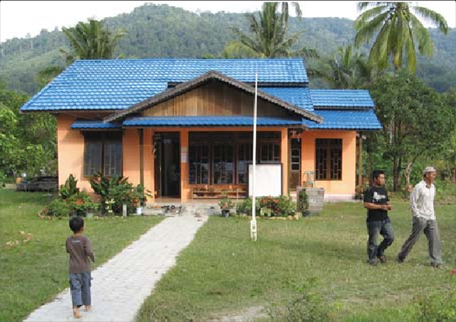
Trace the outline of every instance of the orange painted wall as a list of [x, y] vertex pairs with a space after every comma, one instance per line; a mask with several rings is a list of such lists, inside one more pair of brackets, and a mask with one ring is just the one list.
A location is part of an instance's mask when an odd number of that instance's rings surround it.
[[134, 185], [140, 184], [140, 165], [139, 158], [140, 160], [139, 139], [138, 129], [128, 129], [124, 131], [123, 136], [123, 176], [128, 177], [128, 181]]
[[75, 118], [67, 115], [59, 115], [57, 118], [57, 135], [58, 167], [58, 177], [59, 185], [63, 185], [71, 173], [78, 181], [78, 186], [81, 191], [93, 192], [92, 191], [89, 180], [84, 178], [83, 174], [84, 154], [84, 137], [80, 131], [70, 129], [71, 124], [74, 122]]
[[301, 153], [302, 159], [302, 171], [301, 176], [305, 181], [305, 171], [315, 171], [315, 143], [317, 138], [322, 139], [342, 139], [342, 180], [338, 181], [316, 181], [316, 187], [323, 188], [325, 189], [325, 194], [342, 195], [355, 195], [356, 175], [356, 131], [312, 131], [305, 131], [302, 135], [302, 149]]
[[[351, 195], [355, 194], [356, 166], [356, 131], [305, 131], [302, 135], [302, 178], [305, 179], [305, 171], [315, 171], [315, 139], [320, 138], [339, 138], [343, 140], [342, 160], [342, 181], [317, 181], [315, 186], [325, 188], [325, 194], [342, 195]], [[71, 124], [75, 121], [75, 117], [59, 114], [57, 130], [58, 152], [59, 185], [64, 184], [69, 175], [73, 174], [78, 181], [78, 185], [82, 190], [92, 192], [89, 180], [83, 177], [84, 151], [84, 138], [80, 131], [70, 129]], [[123, 139], [123, 175], [129, 178], [129, 181], [135, 185], [140, 183], [140, 168], [139, 137], [137, 128], [124, 130]], [[147, 189], [154, 192], [154, 164], [153, 129], [144, 129], [144, 184]], [[288, 172], [284, 170], [288, 169], [288, 143], [287, 130], [278, 128], [260, 128], [259, 131], [281, 131], [282, 138], [281, 160], [284, 166], [283, 187], [283, 194], [288, 193]], [[251, 128], [205, 128], [194, 128], [180, 129], [181, 148], [187, 146], [188, 154], [188, 137], [190, 131], [251, 131]], [[181, 172], [182, 176], [181, 189], [181, 196], [183, 201], [191, 198], [190, 193], [191, 189], [188, 183], [188, 163], [181, 161]], [[161, 128], [154, 131], [158, 132], [175, 132], [177, 128]]]
[[288, 134], [288, 129], [284, 127], [281, 131], [281, 150], [280, 148], [281, 153], [282, 173], [282, 192], [283, 196], [288, 194], [289, 186], [289, 182], [288, 178], [289, 172], [289, 152], [288, 147], [289, 143]]

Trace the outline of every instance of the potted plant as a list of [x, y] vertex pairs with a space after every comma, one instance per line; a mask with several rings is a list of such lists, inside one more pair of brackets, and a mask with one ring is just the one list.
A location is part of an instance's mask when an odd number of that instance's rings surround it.
[[222, 214], [222, 216], [227, 217], [229, 217], [230, 209], [234, 208], [234, 204], [231, 199], [230, 199], [225, 196], [224, 198], [220, 200], [219, 204]]

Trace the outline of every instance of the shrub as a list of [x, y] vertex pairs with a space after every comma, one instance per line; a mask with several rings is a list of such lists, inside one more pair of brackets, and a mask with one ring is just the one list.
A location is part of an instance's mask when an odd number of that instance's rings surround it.
[[72, 212], [71, 205], [67, 202], [61, 199], [55, 199], [43, 210], [41, 214], [46, 216], [59, 217], [66, 217], [70, 216]]
[[65, 200], [79, 193], [79, 188], [77, 188], [77, 181], [71, 173], [70, 175], [63, 186], [62, 184], [59, 189], [59, 195], [61, 199]]
[[85, 192], [80, 192], [80, 193], [72, 196], [66, 200], [70, 207], [73, 215], [81, 216], [85, 216], [88, 212], [96, 211], [98, 208], [98, 204], [92, 201], [91, 197]]
[[[236, 212], [239, 213], [243, 213], [248, 215], [251, 214], [252, 210], [252, 199], [250, 198], [246, 198], [241, 202], [236, 205]], [[256, 200], [256, 208], [258, 214], [260, 210], [260, 208], [259, 200], [257, 198]]]
[[297, 211], [304, 215], [306, 211], [307, 211], [309, 206], [308, 201], [308, 197], [305, 189], [303, 189], [299, 191], [298, 198], [297, 207]]
[[[296, 205], [289, 196], [271, 197], [269, 196], [256, 199], [256, 206], [257, 214], [261, 216], [288, 217], [286, 216], [294, 215], [296, 211]], [[252, 198], [247, 198], [242, 202], [237, 205], [236, 210], [239, 213], [243, 213], [250, 214], [252, 211]]]
[[86, 216], [87, 212], [96, 211], [98, 208], [98, 204], [93, 202], [91, 197], [85, 192], [80, 192], [77, 186], [77, 180], [71, 174], [67, 180], [66, 179], [65, 185], [61, 185], [59, 191], [59, 197], [51, 202], [49, 206], [44, 209], [41, 213], [42, 215], [58, 217], [74, 215], [81, 216]]
[[127, 204], [127, 210], [129, 213], [134, 212], [135, 208], [144, 205], [148, 197], [150, 197], [150, 191], [148, 191], [141, 185], [134, 186], [128, 182], [128, 178], [116, 176], [111, 178], [105, 177], [98, 172], [90, 182], [92, 188], [96, 194], [100, 196], [100, 207], [103, 213], [110, 215], [110, 214], [121, 215], [123, 204]]
[[219, 205], [222, 210], [226, 210], [230, 209], [234, 207], [234, 204], [232, 200], [227, 197], [225, 197], [219, 201]]
[[290, 196], [283, 196], [283, 195], [278, 198], [277, 209], [278, 212], [273, 214], [276, 216], [293, 216], [296, 212], [296, 203], [294, 202]]

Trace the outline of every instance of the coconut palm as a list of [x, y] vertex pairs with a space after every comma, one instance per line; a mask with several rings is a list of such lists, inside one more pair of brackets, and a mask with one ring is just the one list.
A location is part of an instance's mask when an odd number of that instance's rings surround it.
[[[125, 31], [117, 30], [114, 34], [103, 26], [103, 22], [91, 19], [87, 23], [83, 22], [79, 22], [75, 27], [69, 28], [62, 28], [62, 30], [70, 42], [71, 51], [69, 52], [65, 49], [61, 48], [60, 51], [63, 55], [67, 66], [74, 62], [77, 59], [108, 59], [113, 57], [113, 53], [117, 43], [120, 38], [125, 35]], [[44, 86], [61, 73], [66, 68], [61, 66], [50, 66], [38, 72], [36, 78], [40, 85], [40, 86]]]
[[[246, 14], [249, 24], [249, 30], [253, 35], [247, 35], [238, 28], [231, 28], [235, 35], [239, 37], [239, 41], [230, 43], [231, 50], [236, 51], [253, 56], [268, 58], [285, 56], [286, 57], [298, 55], [311, 56], [317, 57], [316, 51], [312, 49], [302, 48], [298, 50], [292, 50], [292, 46], [297, 42], [303, 31], [301, 31], [290, 36], [287, 35], [288, 28], [289, 10], [288, 3], [282, 1], [280, 13], [278, 11], [280, 3], [266, 2], [262, 5], [262, 10], [259, 14], [259, 17], [252, 13]], [[292, 4], [298, 16], [303, 15], [298, 4], [294, 2]], [[248, 50], [243, 51], [238, 47], [245, 47], [250, 49], [250, 54]]]
[[125, 32], [117, 30], [114, 34], [103, 26], [103, 22], [93, 19], [89, 19], [88, 23], [80, 22], [74, 27], [70, 28], [62, 28], [63, 32], [69, 41], [73, 52], [69, 53], [62, 49], [61, 51], [66, 55], [68, 63], [76, 59], [108, 59], [112, 58], [115, 47], [120, 38], [125, 35]]
[[317, 69], [317, 76], [318, 76], [330, 83], [332, 88], [348, 89], [365, 87], [372, 81], [373, 77], [372, 69], [369, 65], [364, 55], [359, 53], [354, 50], [353, 46], [338, 47], [337, 55], [333, 55], [323, 62], [323, 66]]
[[448, 26], [446, 21], [443, 16], [429, 9], [404, 2], [360, 2], [358, 5], [359, 10], [365, 10], [355, 21], [355, 28], [357, 32], [355, 39], [355, 44], [357, 47], [367, 42], [376, 34], [376, 37], [369, 54], [369, 63], [377, 67], [378, 70], [383, 70], [387, 68], [389, 58], [391, 58], [396, 72], [402, 67], [403, 55], [405, 54], [409, 72], [414, 73], [416, 69], [416, 46], [418, 45], [419, 53], [428, 56], [432, 56], [433, 50], [433, 44], [429, 32], [417, 17], [418, 16], [425, 19], [435, 25], [446, 35], [448, 31]]

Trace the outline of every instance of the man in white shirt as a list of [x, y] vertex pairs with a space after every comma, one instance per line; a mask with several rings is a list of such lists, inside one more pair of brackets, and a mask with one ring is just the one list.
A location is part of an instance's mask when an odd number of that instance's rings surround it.
[[422, 232], [426, 235], [428, 242], [429, 255], [431, 260], [431, 265], [436, 268], [440, 267], [442, 263], [441, 254], [441, 247], [439, 233], [434, 208], [435, 187], [433, 183], [436, 176], [436, 171], [433, 167], [427, 166], [423, 172], [423, 180], [415, 186], [410, 197], [410, 205], [413, 217], [413, 225], [411, 234], [405, 242], [397, 256], [397, 260], [400, 264], [403, 262], [419, 238]]

